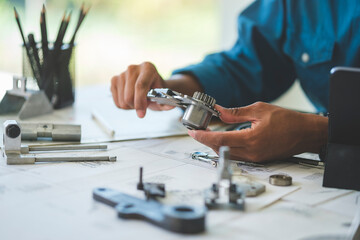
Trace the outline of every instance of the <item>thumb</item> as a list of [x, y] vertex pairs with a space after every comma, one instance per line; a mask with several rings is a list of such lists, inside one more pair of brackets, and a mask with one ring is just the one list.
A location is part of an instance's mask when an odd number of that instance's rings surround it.
[[250, 121], [254, 120], [254, 117], [253, 110], [248, 106], [236, 108], [226, 108], [219, 106], [221, 105], [216, 105], [215, 108], [217, 110], [220, 112], [220, 118], [223, 122], [228, 123], [239, 123], [243, 122]]

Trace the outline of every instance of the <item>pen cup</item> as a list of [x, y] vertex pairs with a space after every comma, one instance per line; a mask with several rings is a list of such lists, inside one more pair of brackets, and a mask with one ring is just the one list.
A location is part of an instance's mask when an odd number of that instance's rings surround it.
[[[23, 46], [23, 75], [26, 77], [33, 77], [38, 85], [40, 90], [43, 90], [55, 109], [57, 109], [72, 105], [75, 99], [75, 47], [68, 44], [63, 44], [60, 50], [54, 50], [53, 44], [49, 44], [49, 48], [46, 55], [38, 42], [36, 49], [37, 53], [30, 48], [29, 49], [31, 59], [29, 59], [26, 49]], [[35, 56], [39, 56], [37, 61]]]

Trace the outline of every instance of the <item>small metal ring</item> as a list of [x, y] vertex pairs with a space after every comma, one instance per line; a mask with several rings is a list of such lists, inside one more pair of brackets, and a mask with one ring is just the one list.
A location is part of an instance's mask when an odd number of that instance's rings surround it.
[[292, 177], [288, 175], [284, 174], [274, 174], [276, 175], [271, 175], [269, 178], [269, 183], [276, 186], [288, 186], [292, 185]]

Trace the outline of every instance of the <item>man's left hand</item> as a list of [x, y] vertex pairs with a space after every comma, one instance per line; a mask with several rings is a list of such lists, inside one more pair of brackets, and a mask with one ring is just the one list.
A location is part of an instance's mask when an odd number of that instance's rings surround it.
[[244, 161], [261, 162], [287, 158], [303, 152], [311, 152], [318, 153], [323, 145], [327, 142], [328, 118], [312, 114], [306, 114], [286, 109], [273, 105], [261, 102], [258, 102], [244, 107], [227, 109], [217, 105], [215, 107], [221, 114], [220, 119], [226, 123], [234, 123], [251, 122], [251, 128], [236, 131], [218, 132], [213, 131], [193, 130], [188, 131], [189, 135], [198, 141], [210, 147], [218, 153], [220, 146], [230, 146], [231, 158]]

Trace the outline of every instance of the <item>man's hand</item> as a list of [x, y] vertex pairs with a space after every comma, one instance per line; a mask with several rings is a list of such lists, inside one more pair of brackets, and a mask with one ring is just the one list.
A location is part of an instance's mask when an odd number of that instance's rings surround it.
[[162, 105], [152, 102], [147, 99], [147, 94], [150, 89], [155, 88], [168, 88], [190, 96], [196, 91], [203, 91], [202, 87], [194, 76], [187, 74], [178, 74], [171, 76], [169, 80], [164, 81], [153, 64], [148, 62], [145, 62], [139, 65], [130, 65], [126, 71], [118, 75], [114, 76], [111, 80], [111, 90], [114, 101], [117, 107], [124, 109], [136, 109], [137, 114], [141, 119], [145, 116], [147, 107], [153, 110], [169, 110], [175, 107], [167, 105]]
[[115, 76], [111, 79], [111, 90], [114, 101], [117, 107], [124, 109], [136, 109], [138, 117], [142, 118], [145, 116], [147, 107], [154, 110], [168, 110], [173, 108], [172, 106], [162, 105], [149, 101], [146, 96], [149, 90], [153, 88], [165, 88], [167, 87], [165, 82], [159, 74], [153, 64], [148, 62], [145, 62], [139, 65], [130, 65], [127, 70], [119, 75]]
[[220, 146], [229, 146], [232, 159], [247, 161], [260, 162], [286, 158], [304, 152], [311, 152], [318, 153], [327, 140], [328, 119], [317, 115], [300, 113], [282, 108], [262, 102], [258, 102], [245, 107], [228, 109], [216, 105], [216, 109], [221, 113], [220, 119], [226, 123], [239, 123], [249, 121], [251, 122], [251, 128], [235, 131], [223, 132], [201, 131], [189, 130], [189, 135], [198, 141], [210, 147], [218, 153]]

